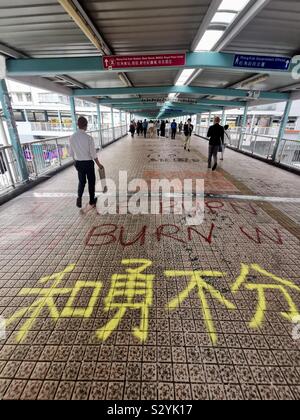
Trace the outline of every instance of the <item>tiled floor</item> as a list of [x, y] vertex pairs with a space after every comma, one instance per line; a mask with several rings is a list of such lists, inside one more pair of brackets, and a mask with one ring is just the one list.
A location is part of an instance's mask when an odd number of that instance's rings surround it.
[[[292, 334], [297, 332], [297, 325], [292, 322], [300, 310], [299, 221], [299, 203], [275, 203], [250, 200], [207, 197], [204, 224], [189, 229], [182, 215], [100, 215], [94, 210], [82, 215], [75, 206], [76, 178], [75, 170], [70, 168], [0, 208], [0, 314], [6, 321], [6, 339], [0, 340], [0, 399], [300, 399], [300, 339]], [[128, 171], [129, 180], [137, 178], [169, 177], [183, 179], [187, 177], [205, 178], [205, 193], [300, 198], [300, 177], [228, 150], [224, 161], [216, 173], [208, 172], [205, 159], [207, 143], [194, 136], [191, 153], [183, 151], [182, 140], [124, 139], [106, 149], [101, 155], [108, 177], [117, 180], [120, 169]]]

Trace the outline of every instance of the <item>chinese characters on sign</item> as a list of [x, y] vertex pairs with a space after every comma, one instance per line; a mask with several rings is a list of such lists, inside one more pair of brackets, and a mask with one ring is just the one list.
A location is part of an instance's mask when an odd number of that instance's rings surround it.
[[103, 66], [105, 70], [122, 69], [136, 68], [155, 67], [173, 67], [184, 66], [186, 63], [186, 54], [161, 54], [159, 55], [148, 55], [126, 56], [105, 56], [102, 58], [103, 62]]
[[[240, 274], [232, 285], [226, 298], [220, 290], [209, 284], [215, 279], [220, 278], [225, 279], [226, 273], [215, 271], [190, 270], [184, 271], [168, 270], [164, 272], [165, 278], [187, 278], [186, 287], [178, 291], [178, 295], [170, 300], [165, 306], [166, 314], [179, 308], [183, 302], [196, 292], [199, 300], [199, 309], [212, 344], [217, 344], [218, 338], [211, 308], [212, 300], [229, 310], [238, 310], [237, 304], [238, 300], [231, 301], [239, 290], [253, 291], [253, 298], [258, 300], [255, 314], [249, 322], [249, 328], [258, 329], [262, 327], [268, 310], [268, 302], [266, 292], [277, 293], [285, 299], [281, 306], [288, 309], [279, 313], [282, 318], [293, 323], [295, 319], [299, 319], [300, 314], [291, 292], [300, 293], [300, 287], [291, 281], [272, 274], [256, 264], [242, 264]], [[77, 280], [72, 288], [59, 287], [60, 283], [65, 283], [65, 277], [75, 269], [75, 265], [69, 265], [64, 271], [40, 279], [39, 284], [51, 283], [48, 287], [26, 288], [21, 289], [18, 296], [35, 297], [30, 305], [14, 312], [10, 318], [5, 321], [5, 328], [17, 321], [18, 331], [16, 337], [17, 342], [24, 341], [29, 332], [44, 310], [47, 310], [53, 321], [63, 318], [90, 318], [94, 311], [104, 283], [100, 281], [85, 281]], [[150, 309], [153, 305], [154, 283], [155, 275], [145, 273], [152, 265], [152, 261], [145, 259], [130, 259], [121, 261], [126, 268], [126, 274], [112, 274], [110, 288], [104, 300], [104, 312], [113, 312], [110, 320], [103, 326], [96, 331], [96, 336], [99, 340], [106, 341], [117, 328], [128, 311], [139, 310], [139, 323], [136, 319], [131, 333], [142, 343], [147, 341], [149, 330], [149, 317]], [[86, 288], [91, 290], [90, 297], [85, 307], [76, 307], [76, 300]], [[66, 296], [65, 306], [60, 308], [56, 305], [59, 296]], [[259, 278], [256, 283], [252, 281]]]
[[291, 62], [291, 58], [287, 57], [279, 57], [265, 56], [243, 55], [235, 55], [233, 66], [236, 67], [252, 68], [266, 70], [277, 70], [288, 71]]

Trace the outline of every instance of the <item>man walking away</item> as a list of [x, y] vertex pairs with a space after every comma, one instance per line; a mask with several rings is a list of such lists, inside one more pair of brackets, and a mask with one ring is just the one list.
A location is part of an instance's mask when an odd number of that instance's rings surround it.
[[177, 131], [177, 124], [175, 120], [176, 119], [174, 119], [171, 125], [172, 135], [172, 137], [171, 138], [175, 140]]
[[185, 141], [184, 150], [188, 150], [190, 153], [190, 143], [193, 130], [194, 127], [193, 126], [191, 122], [191, 119], [187, 119], [189, 120], [184, 124], [184, 134], [186, 138]]
[[182, 134], [183, 127], [183, 123], [181, 122], [180, 121], [179, 128], [179, 134]]
[[214, 159], [214, 164], [212, 168], [213, 171], [215, 171], [217, 167], [218, 159], [218, 153], [220, 149], [221, 145], [222, 147], [224, 143], [224, 129], [220, 124], [220, 119], [219, 117], [215, 117], [214, 121], [214, 125], [210, 127], [208, 131], [207, 136], [209, 139], [209, 151], [208, 164], [208, 168], [211, 168], [212, 160], [212, 156]]
[[130, 125], [130, 129], [131, 137], [134, 138], [135, 131], [136, 129], [136, 125], [134, 121], [131, 121]]
[[141, 124], [139, 120], [137, 122], [136, 133], [137, 131], [137, 136], [139, 136], [141, 131]]
[[148, 123], [146, 119], [145, 119], [143, 123], [143, 126], [144, 138], [148, 138], [147, 137]]
[[95, 208], [97, 200], [95, 196], [95, 186], [96, 182], [95, 169], [94, 161], [101, 170], [102, 166], [98, 159], [93, 138], [86, 133], [88, 122], [86, 118], [80, 117], [78, 120], [78, 126], [79, 130], [70, 137], [70, 154], [75, 162], [75, 167], [78, 173], [79, 182], [78, 191], [78, 196], [76, 204], [78, 208], [82, 208], [82, 198], [86, 183], [86, 178], [88, 181], [89, 193], [90, 199], [89, 204]]
[[161, 137], [165, 137], [166, 124], [164, 120], [161, 121], [160, 130], [160, 135]]

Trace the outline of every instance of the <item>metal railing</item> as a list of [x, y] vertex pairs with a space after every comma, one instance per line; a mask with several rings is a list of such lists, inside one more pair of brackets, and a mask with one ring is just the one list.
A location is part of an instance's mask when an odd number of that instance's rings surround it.
[[[240, 127], [228, 130], [229, 138], [225, 138], [226, 144], [230, 147], [236, 150], [240, 150], [248, 153], [252, 155], [264, 158], [268, 160], [272, 160], [273, 155], [278, 136], [276, 135], [271, 136], [262, 134], [259, 132], [253, 133], [245, 132], [245, 130]], [[275, 161], [288, 167], [300, 170], [300, 140], [294, 140], [286, 138], [283, 138], [280, 143]], [[198, 126], [196, 128], [196, 134], [202, 137], [207, 138], [208, 127]]]
[[6, 146], [4, 147], [0, 147], [0, 193], [9, 191], [10, 189], [15, 188], [15, 186], [21, 182], [21, 178], [19, 166], [13, 149], [11, 146]]
[[292, 167], [297, 169], [300, 170], [300, 141], [287, 139], [283, 139], [279, 147], [276, 160], [277, 162], [289, 167]]
[[[32, 131], [48, 131], [53, 132], [61, 131], [72, 132], [73, 128], [72, 123], [65, 123], [57, 124], [59, 123], [41, 122], [32, 122], [30, 123]], [[90, 124], [89, 125], [89, 130], [92, 131], [97, 130], [97, 127]]]
[[[68, 136], [39, 140], [33, 142], [22, 144], [22, 148], [30, 179], [34, 179], [56, 168], [61, 167], [71, 162], [69, 140], [71, 136]], [[0, 147], [0, 194], [5, 193], [12, 189], [17, 187], [22, 181], [18, 163], [13, 148], [10, 146]], [[88, 132], [94, 139], [96, 147], [100, 149], [117, 140], [127, 134], [127, 126], [123, 125], [118, 127]]]

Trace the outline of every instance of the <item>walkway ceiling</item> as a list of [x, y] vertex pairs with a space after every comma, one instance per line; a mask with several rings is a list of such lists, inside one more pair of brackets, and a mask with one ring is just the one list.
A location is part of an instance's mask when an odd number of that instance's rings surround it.
[[[104, 54], [120, 55], [189, 52], [206, 29], [224, 30], [223, 36], [214, 46], [212, 51], [261, 55], [277, 55], [291, 57], [300, 52], [300, 1], [253, 0], [243, 1], [246, 5], [233, 22], [225, 27], [217, 20], [211, 21], [223, 0], [163, 0], [106, 0], [102, 1], [90, 0], [28, 0], [25, 5], [24, 0], [0, 0], [0, 52], [6, 57], [11, 57], [17, 60], [21, 58], [56, 58], [100, 56]], [[122, 73], [104, 71], [100, 72], [87, 71], [82, 73], [52, 74], [43, 75], [47, 88], [65, 88], [66, 94], [73, 92], [69, 89], [134, 87], [171, 86], [175, 84], [180, 73], [179, 68], [148, 71], [138, 71]], [[300, 89], [300, 84], [289, 75], [270, 72], [259, 74], [244, 68], [223, 68], [211, 68], [199, 69], [188, 83], [192, 87], [236, 88], [248, 90], [277, 91], [295, 91]], [[195, 93], [181, 93], [178, 98], [186, 100], [216, 99], [234, 101], [234, 97], [220, 96]], [[119, 98], [136, 98], [137, 102], [143, 99], [168, 99], [168, 95], [159, 93], [135, 94], [121, 92]], [[160, 109], [154, 101], [152, 108], [141, 103], [136, 105], [139, 114], [156, 117]], [[18, 80], [37, 84], [41, 88], [41, 77], [11, 76]], [[95, 95], [96, 100], [103, 97], [109, 98], [110, 95]], [[243, 107], [246, 98], [237, 98]], [[134, 112], [134, 105], [127, 109]], [[81, 23], [85, 21], [85, 29]]]

